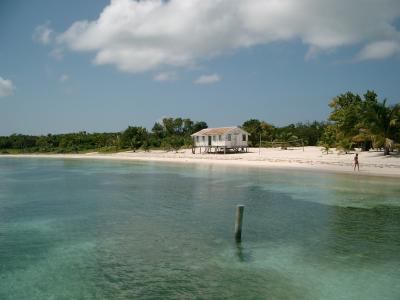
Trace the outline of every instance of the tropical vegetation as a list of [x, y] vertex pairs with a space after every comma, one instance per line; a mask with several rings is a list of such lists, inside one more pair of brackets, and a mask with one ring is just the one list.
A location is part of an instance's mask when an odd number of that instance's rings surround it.
[[368, 151], [371, 147], [377, 149], [383, 149], [384, 155], [388, 155], [390, 152], [399, 147], [400, 139], [400, 104], [388, 105], [387, 100], [379, 101], [377, 94], [373, 91], [368, 91], [362, 96], [348, 92], [334, 98], [329, 104], [332, 110], [329, 116], [330, 125], [326, 129], [320, 144], [327, 146], [335, 146], [346, 152], [357, 146]]
[[[241, 127], [250, 133], [249, 144], [254, 147], [281, 147], [285, 149], [290, 146], [310, 146], [321, 145], [328, 154], [329, 149], [335, 147], [347, 152], [357, 146], [367, 151], [371, 148], [382, 149], [385, 155], [399, 147], [400, 141], [400, 104], [388, 105], [386, 100], [380, 101], [375, 91], [368, 91], [362, 96], [349, 92], [340, 95], [332, 99], [329, 104], [331, 111], [327, 121], [319, 121], [291, 124], [279, 127], [262, 120], [250, 119], [244, 122]], [[207, 123], [203, 121], [192, 121], [190, 118], [177, 118], [165, 118], [154, 124], [151, 130], [141, 126], [130, 126], [121, 132], [105, 133], [90, 133], [83, 131], [76, 133], [40, 135], [39, 136], [16, 134], [8, 136], [0, 136], [0, 153], [30, 153], [34, 152], [55, 153], [74, 153], [94, 151], [103, 152], [131, 151], [155, 149], [177, 150], [183, 147], [192, 147], [191, 134], [208, 127]]]
[[130, 126], [122, 132], [108, 133], [88, 133], [84, 131], [76, 133], [60, 134], [51, 134], [38, 136], [15, 134], [8, 136], [0, 136], [0, 153], [31, 153], [35, 152], [54, 153], [75, 153], [92, 151], [107, 152], [114, 152], [118, 151], [131, 150], [135, 151], [139, 149], [148, 150], [154, 148], [160, 148], [170, 150], [177, 150], [183, 147], [187, 147], [191, 146], [192, 140], [190, 135], [204, 128], [207, 128], [207, 124], [203, 121], [195, 122], [189, 119], [175, 118], [165, 118], [160, 122], [156, 122], [150, 132], [142, 126]]

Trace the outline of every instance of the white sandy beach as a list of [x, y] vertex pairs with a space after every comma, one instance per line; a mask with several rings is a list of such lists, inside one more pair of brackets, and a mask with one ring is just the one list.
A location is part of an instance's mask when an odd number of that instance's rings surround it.
[[84, 154], [35, 154], [1, 155], [7, 157], [35, 157], [52, 158], [75, 159], [93, 159], [147, 161], [153, 161], [179, 163], [222, 164], [236, 166], [249, 166], [265, 168], [282, 168], [287, 169], [294, 168], [307, 169], [330, 172], [349, 173], [355, 173], [365, 175], [387, 176], [400, 177], [400, 155], [383, 156], [383, 152], [359, 152], [360, 172], [354, 172], [352, 167], [354, 154], [344, 154], [332, 149], [328, 155], [322, 151], [322, 147], [305, 147], [303, 152], [303, 148], [293, 148], [286, 150], [282, 150], [279, 148], [264, 148], [260, 149], [251, 147], [249, 153], [221, 154], [192, 154], [190, 149], [181, 150], [176, 153], [173, 151], [169, 152], [160, 150], [147, 152], [140, 151], [135, 153], [131, 151], [108, 154], [101, 154], [96, 152]]

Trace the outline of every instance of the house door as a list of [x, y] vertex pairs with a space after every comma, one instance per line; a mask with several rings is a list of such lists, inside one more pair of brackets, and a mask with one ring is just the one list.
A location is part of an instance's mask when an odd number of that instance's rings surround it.
[[212, 144], [212, 137], [210, 136], [208, 136], [208, 146], [211, 146]]

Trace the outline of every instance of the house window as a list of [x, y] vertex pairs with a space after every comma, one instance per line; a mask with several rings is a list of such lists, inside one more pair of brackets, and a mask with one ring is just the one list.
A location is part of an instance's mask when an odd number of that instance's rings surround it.
[[205, 142], [205, 136], [202, 136], [202, 141]]
[[199, 136], [196, 136], [196, 141], [199, 142]]
[[220, 140], [218, 141], [222, 141], [222, 136], [220, 134], [218, 139]]
[[242, 136], [242, 140], [245, 141], [246, 141], [246, 135], [244, 133]]
[[231, 134], [228, 134], [227, 136], [227, 140], [230, 141], [231, 141]]
[[216, 141], [216, 136], [213, 136], [212, 139], [214, 141]]

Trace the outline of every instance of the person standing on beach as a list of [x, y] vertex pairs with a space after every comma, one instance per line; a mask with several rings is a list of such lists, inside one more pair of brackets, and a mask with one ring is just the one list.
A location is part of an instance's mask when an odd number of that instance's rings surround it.
[[357, 166], [358, 170], [359, 172], [359, 164], [358, 157], [358, 153], [356, 153], [354, 157], [354, 172]]

